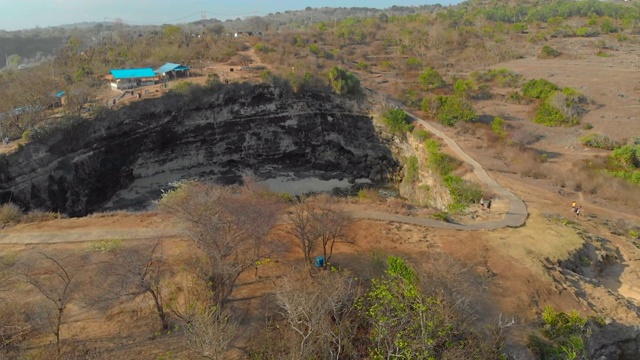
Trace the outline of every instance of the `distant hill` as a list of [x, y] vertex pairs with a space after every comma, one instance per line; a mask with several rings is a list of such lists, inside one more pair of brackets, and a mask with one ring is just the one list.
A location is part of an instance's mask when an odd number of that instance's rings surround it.
[[16, 54], [24, 59], [50, 55], [59, 47], [64, 44], [66, 37], [61, 36], [41, 37], [15, 37], [0, 36], [0, 67], [6, 66], [5, 62], [6, 56]]

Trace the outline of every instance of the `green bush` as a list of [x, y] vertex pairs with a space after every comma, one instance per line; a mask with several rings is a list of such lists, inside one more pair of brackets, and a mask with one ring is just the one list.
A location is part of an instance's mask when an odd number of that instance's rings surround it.
[[600, 134], [593, 133], [586, 136], [580, 138], [583, 145], [593, 148], [596, 148], [608, 150], [612, 150], [620, 146], [620, 143], [614, 140], [608, 136]]
[[419, 141], [422, 142], [423, 142], [430, 138], [431, 137], [430, 133], [426, 130], [418, 128], [416, 128], [413, 133], [414, 138]]
[[568, 313], [555, 311], [550, 307], [545, 307], [542, 314], [542, 324], [540, 331], [544, 338], [538, 336], [533, 334], [529, 336], [528, 347], [541, 359], [586, 359], [585, 344], [585, 337], [589, 334], [587, 322], [587, 318], [580, 316], [577, 312], [573, 311]]
[[30, 142], [33, 138], [33, 134], [32, 130], [28, 130], [30, 129], [26, 130], [22, 133], [22, 140], [26, 142]]
[[492, 132], [500, 139], [505, 139], [507, 135], [507, 133], [504, 119], [503, 119], [499, 117], [495, 117], [492, 122]]
[[15, 223], [17, 223], [21, 221], [23, 215], [22, 211], [18, 205], [11, 203], [5, 203], [0, 206], [0, 225], [5, 225]]
[[449, 126], [454, 126], [458, 121], [468, 122], [476, 120], [478, 117], [472, 107], [470, 102], [463, 98], [458, 96], [452, 96], [446, 97], [444, 96], [440, 98], [441, 105], [438, 111], [437, 117], [442, 124]]
[[274, 52], [275, 50], [275, 49], [263, 43], [257, 43], [253, 48], [257, 51], [263, 53], [267, 53]]
[[463, 79], [456, 81], [453, 88], [454, 88], [454, 93], [459, 96], [462, 97], [467, 98], [471, 97], [472, 93], [476, 87], [475, 83], [471, 80], [461, 80]]
[[430, 168], [441, 176], [445, 176], [451, 173], [459, 164], [458, 160], [446, 154], [436, 151], [438, 152], [431, 153], [429, 157], [428, 164]]
[[559, 109], [553, 105], [547, 98], [541, 105], [536, 113], [534, 118], [534, 122], [542, 125], [555, 127], [558, 126], [567, 126], [576, 125], [578, 121], [577, 117], [569, 117]]
[[430, 67], [423, 72], [419, 75], [419, 80], [423, 87], [428, 90], [434, 89], [442, 87], [446, 84], [439, 72], [434, 69]]
[[356, 95], [361, 92], [360, 81], [354, 74], [334, 65], [329, 72], [328, 77], [331, 85], [335, 93], [342, 95]]
[[543, 58], [553, 58], [558, 57], [561, 53], [557, 50], [548, 45], [544, 45], [541, 51], [541, 52], [540, 56]]
[[404, 110], [397, 108], [388, 108], [382, 116], [383, 121], [387, 126], [390, 132], [396, 134], [401, 134], [413, 130], [413, 126], [410, 122], [410, 120], [407, 114]]
[[419, 179], [419, 162], [417, 156], [414, 155], [414, 156], [407, 157], [405, 167], [406, 165], [405, 180], [410, 183], [414, 183], [418, 181]]
[[445, 186], [448, 188], [453, 199], [453, 203], [449, 205], [449, 210], [453, 212], [463, 210], [469, 205], [467, 204], [478, 202], [482, 197], [482, 191], [479, 185], [466, 181], [458, 176], [450, 174], [443, 178]]
[[616, 165], [625, 168], [634, 170], [640, 167], [640, 145], [625, 145], [614, 150], [614, 151], [610, 157], [610, 161]]
[[544, 99], [559, 89], [557, 85], [544, 79], [532, 79], [524, 84], [522, 90], [523, 95], [528, 97], [540, 99]]

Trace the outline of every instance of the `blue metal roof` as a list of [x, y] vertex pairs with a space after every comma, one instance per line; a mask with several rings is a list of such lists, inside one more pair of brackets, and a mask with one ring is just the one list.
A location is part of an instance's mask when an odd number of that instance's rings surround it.
[[115, 79], [120, 79], [143, 78], [152, 78], [156, 76], [152, 68], [137, 68], [133, 69], [113, 69], [109, 72], [113, 75]]
[[182, 71], [191, 69], [187, 66], [184, 66], [180, 64], [171, 63], [167, 63], [155, 70], [156, 75], [157, 74], [163, 74], [172, 71]]

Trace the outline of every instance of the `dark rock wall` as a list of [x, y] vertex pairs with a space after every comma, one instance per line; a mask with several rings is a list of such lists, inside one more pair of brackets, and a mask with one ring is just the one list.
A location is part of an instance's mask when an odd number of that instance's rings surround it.
[[144, 192], [159, 195], [161, 189], [148, 189], [158, 186], [162, 180], [189, 177], [214, 179], [224, 176], [237, 179], [243, 171], [252, 170], [262, 172], [275, 168], [282, 171], [319, 171], [355, 177], [365, 177], [380, 183], [397, 170], [398, 164], [387, 147], [381, 141], [370, 117], [348, 100], [328, 93], [311, 93], [299, 95], [268, 85], [239, 84], [216, 90], [205, 90], [188, 96], [168, 95], [162, 98], [142, 101], [114, 112], [109, 112], [81, 125], [68, 128], [46, 140], [30, 143], [17, 152], [0, 158], [0, 202], [13, 201], [26, 209], [41, 208], [77, 216], [102, 208], [119, 191], [131, 190], [128, 196], [133, 204]]

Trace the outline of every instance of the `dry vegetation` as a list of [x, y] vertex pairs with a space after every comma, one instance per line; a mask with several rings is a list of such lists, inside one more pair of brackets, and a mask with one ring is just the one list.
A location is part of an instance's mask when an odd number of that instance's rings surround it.
[[[159, 203], [162, 215], [171, 217], [183, 232], [181, 238], [127, 242], [114, 239], [57, 247], [16, 246], [0, 252], [0, 357], [24, 359], [203, 358], [299, 359], [380, 358], [501, 358], [505, 353], [504, 332], [514, 322], [477, 314], [477, 304], [486, 279], [469, 270], [470, 265], [444, 255], [389, 257], [367, 252], [349, 257], [332, 257], [334, 250], [354, 246], [353, 221], [340, 206], [324, 196], [291, 203], [250, 183], [246, 186], [225, 188], [201, 183], [182, 183]], [[0, 109], [2, 137], [34, 141], [43, 125], [58, 121], [56, 116], [82, 116], [83, 98], [94, 98], [101, 86], [99, 79], [110, 67], [152, 66], [165, 61], [181, 62], [203, 69], [212, 62], [249, 66], [254, 59], [242, 52], [250, 49], [268, 69], [259, 76], [264, 81], [287, 86], [294, 92], [331, 90], [358, 97], [372, 88], [402, 102], [410, 110], [447, 125], [488, 170], [538, 181], [558, 194], [637, 212], [640, 194], [633, 177], [639, 170], [637, 140], [608, 135], [606, 127], [584, 144], [600, 148], [595, 156], [574, 156], [560, 148], [544, 148], [545, 138], [568, 136], [586, 114], [602, 106], [571, 87], [525, 85], [532, 80], [507, 68], [488, 69], [506, 61], [532, 55], [550, 63], [560, 59], [579, 60], [578, 50], [558, 52], [547, 43], [576, 39], [562, 44], [582, 44], [599, 57], [638, 45], [638, 7], [599, 3], [598, 11], [559, 18], [553, 4], [528, 8], [486, 5], [471, 1], [459, 7], [399, 16], [380, 15], [264, 32], [261, 37], [233, 39], [212, 25], [202, 37], [193, 37], [178, 26], [165, 26], [161, 31], [138, 38], [119, 28], [97, 45], [85, 44], [73, 37], [56, 53], [56, 79], [49, 80], [47, 67], [1, 73]], [[45, 211], [24, 212], [8, 202], [0, 207], [1, 227], [60, 217]], [[384, 200], [377, 191], [363, 190], [359, 201], [373, 207], [383, 202], [388, 212], [408, 214], [407, 205], [398, 199]], [[606, 219], [605, 224], [614, 235], [638, 240], [638, 224]], [[219, 76], [210, 76], [205, 87], [182, 85], [173, 90], [186, 97], [222, 86]], [[76, 95], [62, 110], [42, 111], [49, 106], [51, 92], [61, 89]], [[142, 335], [164, 342], [156, 349], [139, 351], [127, 338]], [[112, 331], [90, 335], [93, 324], [105, 321]], [[320, 270], [314, 266], [314, 255], [323, 255], [325, 263]], [[380, 234], [366, 233], [367, 241], [374, 243]], [[549, 130], [540, 124], [560, 126]], [[468, 203], [477, 200], [478, 189]], [[124, 322], [134, 328], [121, 329]]]

